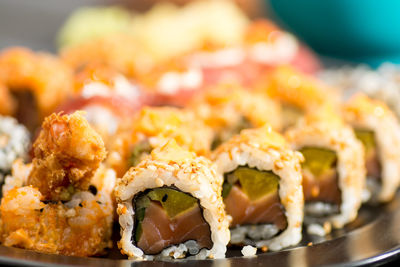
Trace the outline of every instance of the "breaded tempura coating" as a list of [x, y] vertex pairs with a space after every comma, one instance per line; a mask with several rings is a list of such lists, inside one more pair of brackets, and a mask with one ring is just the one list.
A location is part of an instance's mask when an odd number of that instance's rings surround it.
[[[35, 52], [25, 48], [19, 47], [11, 47], [0, 52], [0, 80], [8, 88], [10, 93], [20, 93], [26, 91], [32, 94], [40, 120], [54, 111], [56, 107], [72, 93], [73, 85], [73, 74], [72, 69], [58, 58], [50, 54], [41, 52]], [[14, 102], [18, 102], [18, 99], [13, 99]], [[9, 111], [16, 112], [15, 108]], [[4, 106], [10, 103], [5, 103]]]
[[99, 134], [92, 129], [87, 121], [80, 112], [76, 112], [70, 115], [53, 114], [46, 118], [44, 122], [39, 136], [33, 145], [34, 158], [32, 163], [33, 167], [32, 171], [28, 179], [28, 184], [38, 188], [45, 200], [68, 200], [77, 188], [83, 190], [88, 189], [90, 179], [106, 155], [104, 144]]
[[12, 115], [14, 112], [16, 108], [16, 104], [14, 99], [12, 97], [7, 87], [0, 82], [0, 104], [1, 102], [0, 109], [0, 114], [3, 115]]
[[46, 203], [41, 201], [42, 195], [37, 189], [30, 186], [12, 188], [2, 199], [0, 207], [0, 213], [2, 218], [0, 240], [4, 246], [8, 246], [24, 248], [41, 252], [77, 256], [90, 256], [104, 254], [106, 249], [112, 247], [111, 237], [113, 217], [114, 210], [110, 196], [104, 192], [100, 191], [95, 195], [89, 192], [77, 192], [70, 201], [64, 204], [60, 202], [56, 202]]

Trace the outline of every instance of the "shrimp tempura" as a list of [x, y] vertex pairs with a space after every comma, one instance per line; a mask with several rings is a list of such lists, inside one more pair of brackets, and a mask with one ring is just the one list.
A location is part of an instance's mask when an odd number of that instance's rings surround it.
[[38, 188], [45, 199], [54, 201], [61, 200], [69, 200], [73, 193], [77, 190], [84, 190], [88, 188], [90, 180], [94, 173], [106, 156], [106, 153], [103, 141], [98, 133], [93, 130], [80, 112], [76, 112], [70, 115], [53, 114], [45, 119], [39, 136], [33, 145], [34, 157], [32, 162], [33, 168], [28, 179], [28, 184]]

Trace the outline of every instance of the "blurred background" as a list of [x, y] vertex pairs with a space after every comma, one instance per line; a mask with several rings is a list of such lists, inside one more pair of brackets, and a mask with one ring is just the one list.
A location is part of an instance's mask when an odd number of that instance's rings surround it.
[[[20, 45], [27, 46], [33, 49], [46, 50], [55, 52], [57, 47], [55, 41], [58, 32], [67, 19], [73, 12], [81, 7], [88, 6], [93, 6], [116, 5], [138, 12], [144, 12], [150, 10], [155, 4], [172, 3], [181, 6], [194, 1], [182, 0], [136, 0], [132, 1], [126, 0], [70, 0], [66, 1], [60, 0], [38, 0], [34, 1], [24, 0], [1, 0], [0, 5], [0, 48], [4, 48], [10, 46]], [[235, 0], [239, 7], [245, 11], [250, 17], [259, 17], [266, 14], [265, 3], [259, 0]]]
[[[324, 57], [324, 62], [332, 63], [338, 61], [365, 63], [375, 68], [385, 61], [400, 63], [400, 1], [394, 0], [376, 1], [370, 0], [233, 0], [250, 18], [265, 16], [270, 17], [282, 27], [294, 33], [314, 50]], [[125, 0], [71, 0], [67, 1], [57, 0], [37, 0], [33, 1], [25, 0], [1, 0], [0, 5], [0, 48], [15, 45], [22, 45], [37, 49], [55, 52], [57, 47], [55, 39], [60, 28], [72, 12], [82, 6], [107, 5], [118, 5], [136, 12], [144, 12], [148, 11], [157, 4], [169, 2], [181, 6], [194, 1], [180, 0], [137, 0], [133, 1]]]

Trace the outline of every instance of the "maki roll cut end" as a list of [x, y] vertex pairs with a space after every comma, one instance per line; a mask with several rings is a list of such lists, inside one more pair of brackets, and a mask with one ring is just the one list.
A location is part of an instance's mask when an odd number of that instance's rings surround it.
[[385, 202], [389, 201], [393, 198], [400, 183], [400, 124], [394, 113], [382, 102], [378, 100], [373, 100], [363, 94], [359, 94], [354, 96], [344, 105], [343, 110], [344, 118], [353, 128], [357, 137], [362, 143], [365, 149], [365, 161], [367, 173], [367, 188], [372, 196], [371, 201]]
[[218, 176], [214, 167], [208, 159], [200, 157], [179, 147], [173, 139], [165, 144], [155, 149], [138, 165], [130, 169], [123, 178], [118, 180], [115, 192], [118, 204], [119, 221], [121, 228], [121, 238], [119, 245], [121, 252], [133, 259], [183, 258], [190, 257], [199, 259], [210, 258], [225, 258], [226, 246], [230, 238], [228, 225], [229, 221], [225, 213], [221, 195], [221, 180]]
[[267, 247], [273, 251], [277, 251], [300, 242], [303, 217], [303, 201], [301, 168], [300, 164], [302, 157], [300, 153], [292, 151], [283, 137], [268, 126], [259, 128], [243, 130], [240, 134], [219, 146], [212, 156], [218, 167], [218, 172], [224, 177], [222, 194], [227, 212], [232, 218], [231, 227], [231, 243], [239, 245], [244, 244], [254, 245], [258, 247]]
[[345, 124], [338, 115], [330, 109], [322, 108], [315, 113], [307, 116], [296, 126], [288, 130], [285, 135], [292, 148], [300, 151], [303, 155], [305, 160], [302, 164], [303, 181], [303, 185], [305, 200], [305, 208], [306, 218], [314, 218], [318, 221], [328, 222], [332, 223], [335, 228], [341, 228], [346, 224], [354, 220], [362, 203], [363, 191], [365, 183], [364, 150], [361, 143], [357, 139], [351, 127]]

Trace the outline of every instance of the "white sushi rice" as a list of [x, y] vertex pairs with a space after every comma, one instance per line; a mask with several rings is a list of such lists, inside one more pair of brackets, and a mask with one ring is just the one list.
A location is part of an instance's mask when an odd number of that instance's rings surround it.
[[319, 224], [309, 224], [307, 228], [307, 233], [311, 235], [315, 235], [320, 236], [322, 237], [326, 235], [327, 233], [324, 228], [324, 227]]
[[329, 203], [319, 202], [316, 202], [312, 203], [306, 203], [305, 206], [305, 213], [310, 215], [318, 217], [325, 216], [337, 213], [339, 212], [339, 208], [337, 205], [333, 205]]
[[257, 251], [257, 248], [249, 245], [247, 245], [242, 248], [241, 252], [243, 256], [248, 257], [255, 256]]
[[18, 123], [15, 119], [10, 117], [0, 116], [0, 182], [4, 179], [3, 175], [11, 170], [12, 165], [14, 161], [18, 158], [26, 159], [28, 149], [29, 148], [30, 138], [28, 130], [22, 125]]
[[200, 249], [197, 242], [194, 240], [189, 240], [184, 243], [166, 248], [160, 253], [156, 255], [144, 255], [144, 260], [158, 260], [179, 259], [205, 259], [210, 255], [210, 251], [206, 249]]
[[230, 229], [231, 233], [231, 237], [230, 244], [251, 244], [255, 245], [255, 242], [261, 240], [266, 240], [270, 239], [279, 233], [279, 230], [276, 225], [272, 224], [263, 224], [259, 225], [248, 225], [240, 226]]

